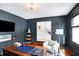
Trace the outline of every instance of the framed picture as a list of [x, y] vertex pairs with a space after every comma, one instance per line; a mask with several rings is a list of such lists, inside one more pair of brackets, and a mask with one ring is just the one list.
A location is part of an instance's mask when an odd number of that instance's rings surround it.
[[12, 35], [10, 34], [0, 34], [0, 42], [2, 42], [12, 40]]

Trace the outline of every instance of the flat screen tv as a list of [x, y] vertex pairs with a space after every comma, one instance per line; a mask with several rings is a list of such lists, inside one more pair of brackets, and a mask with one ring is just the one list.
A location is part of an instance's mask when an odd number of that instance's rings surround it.
[[14, 32], [15, 30], [15, 23], [14, 22], [4, 21], [0, 20], [0, 32]]

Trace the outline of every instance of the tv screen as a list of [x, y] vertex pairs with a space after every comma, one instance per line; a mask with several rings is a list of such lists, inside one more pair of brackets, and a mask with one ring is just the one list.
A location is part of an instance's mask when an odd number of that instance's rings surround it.
[[15, 30], [15, 23], [13, 22], [4, 21], [0, 20], [0, 32], [14, 32]]

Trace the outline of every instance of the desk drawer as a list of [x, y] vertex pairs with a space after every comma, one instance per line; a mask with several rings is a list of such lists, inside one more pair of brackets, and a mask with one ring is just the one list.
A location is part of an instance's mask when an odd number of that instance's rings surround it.
[[16, 54], [5, 50], [3, 50], [3, 55], [6, 56], [20, 56]]

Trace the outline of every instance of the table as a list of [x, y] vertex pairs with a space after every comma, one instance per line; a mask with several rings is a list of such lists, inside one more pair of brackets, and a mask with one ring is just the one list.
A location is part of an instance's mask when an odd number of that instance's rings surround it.
[[[18, 50], [16, 50], [16, 46], [11, 45], [13, 46], [8, 46], [4, 48], [3, 49], [3, 54], [6, 56], [33, 56], [31, 54], [25, 53]], [[43, 56], [46, 56], [47, 54], [47, 48], [45, 47], [43, 47], [42, 43], [38, 42], [32, 42], [34, 43], [26, 44], [24, 45], [26, 46], [30, 46], [38, 48], [44, 49], [44, 53]]]

